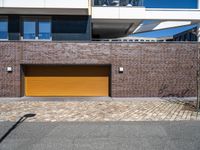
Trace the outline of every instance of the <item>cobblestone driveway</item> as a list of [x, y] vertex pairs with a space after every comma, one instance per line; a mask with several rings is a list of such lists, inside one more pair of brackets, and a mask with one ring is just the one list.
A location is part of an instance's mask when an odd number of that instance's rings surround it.
[[68, 98], [68, 100], [59, 100], [59, 98], [53, 98], [46, 100], [42, 98], [23, 98], [15, 100], [11, 99], [5, 99], [1, 98], [0, 101], [0, 121], [16, 121], [23, 115], [31, 113], [35, 113], [37, 115], [35, 117], [27, 119], [26, 121], [31, 122], [52, 122], [59, 121], [57, 122], [70, 121], [159, 121], [163, 120], [167, 121], [182, 120], [200, 120], [200, 117], [192, 106], [187, 103], [180, 101], [180, 99], [170, 98], [166, 99], [156, 98], [135, 98], [131, 99], [121, 98], [116, 99], [106, 98], [109, 100], [105, 100], [105, 98], [91, 98]]

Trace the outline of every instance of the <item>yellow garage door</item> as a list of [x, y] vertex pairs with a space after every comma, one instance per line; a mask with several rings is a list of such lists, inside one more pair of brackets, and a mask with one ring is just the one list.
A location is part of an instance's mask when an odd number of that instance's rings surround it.
[[106, 66], [28, 66], [24, 67], [24, 73], [25, 80], [24, 78], [25, 86], [25, 95], [28, 96], [109, 96], [109, 77], [110, 67]]

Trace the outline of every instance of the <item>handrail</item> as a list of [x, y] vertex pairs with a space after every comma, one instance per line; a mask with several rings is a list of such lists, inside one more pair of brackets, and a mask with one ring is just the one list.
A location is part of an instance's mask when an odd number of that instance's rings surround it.
[[93, 0], [93, 6], [104, 6], [102, 7], [109, 6], [130, 6], [128, 7], [135, 6], [143, 6], [143, 0]]

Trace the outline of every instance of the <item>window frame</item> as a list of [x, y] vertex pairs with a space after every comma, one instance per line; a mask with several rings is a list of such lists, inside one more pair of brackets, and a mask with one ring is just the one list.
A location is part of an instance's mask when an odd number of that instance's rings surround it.
[[[51, 18], [53, 17], [49, 16], [22, 16], [20, 19], [21, 28], [20, 33], [21, 33], [21, 37], [20, 39], [24, 41], [52, 41], [52, 20]], [[35, 38], [33, 39], [24, 39], [24, 20], [27, 20], [25, 19], [30, 20], [34, 20], [36, 22], [35, 27]], [[50, 24], [50, 38], [48, 39], [39, 39], [39, 24], [40, 20], [48, 20]]]

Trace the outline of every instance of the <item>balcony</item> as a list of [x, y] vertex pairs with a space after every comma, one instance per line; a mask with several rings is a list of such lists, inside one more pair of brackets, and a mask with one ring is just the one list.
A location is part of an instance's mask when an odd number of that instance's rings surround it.
[[98, 38], [111, 38], [122, 37], [127, 35], [131, 33], [138, 27], [142, 20], [140, 19], [135, 20], [131, 19], [127, 19], [130, 15], [134, 14], [137, 15], [145, 12], [145, 7], [143, 7], [143, 0], [93, 0], [92, 7], [92, 15], [93, 33], [93, 37]]
[[124, 6], [132, 7], [143, 6], [143, 0], [94, 0], [93, 2], [93, 6], [98, 6], [107, 7], [105, 6], [112, 7], [117, 7], [115, 6], [122, 7], [126, 7]]

